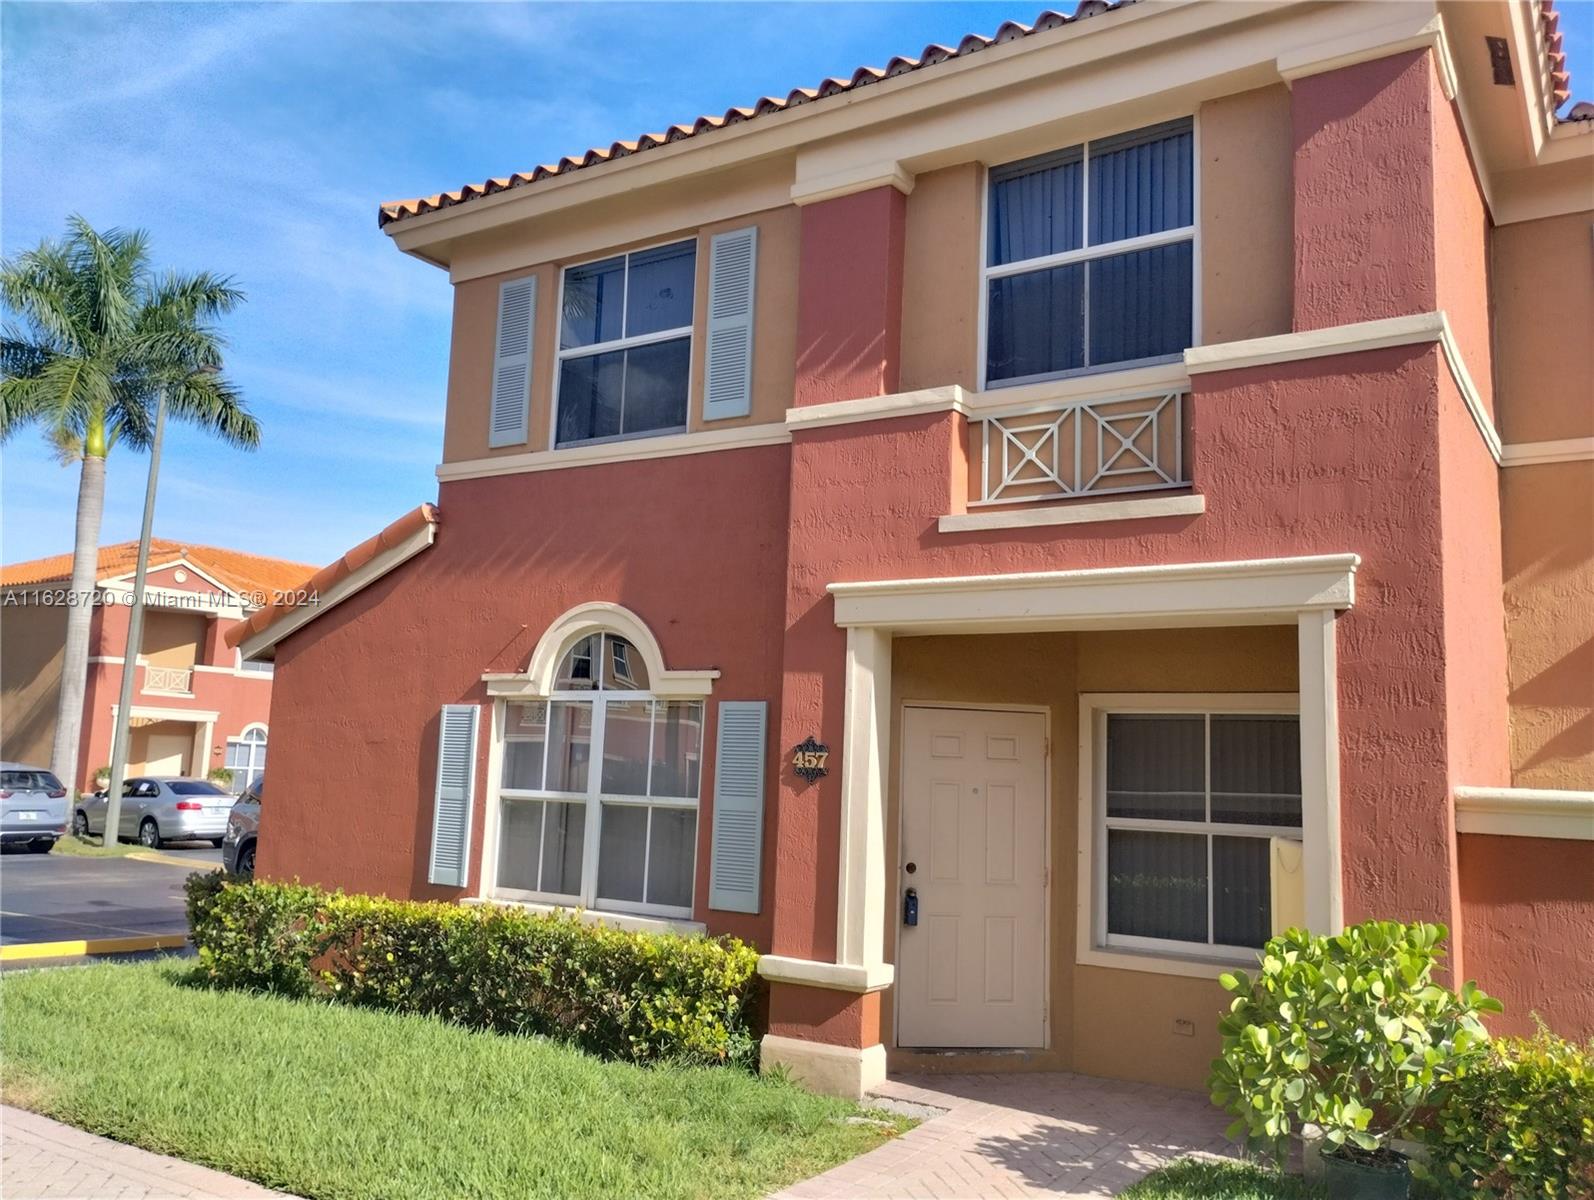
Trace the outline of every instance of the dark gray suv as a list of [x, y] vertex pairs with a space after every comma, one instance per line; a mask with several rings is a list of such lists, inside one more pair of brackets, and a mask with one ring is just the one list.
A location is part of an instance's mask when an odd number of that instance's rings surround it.
[[263, 789], [263, 777], [252, 782], [239, 797], [231, 809], [222, 843], [224, 870], [247, 879], [253, 877], [261, 800]]

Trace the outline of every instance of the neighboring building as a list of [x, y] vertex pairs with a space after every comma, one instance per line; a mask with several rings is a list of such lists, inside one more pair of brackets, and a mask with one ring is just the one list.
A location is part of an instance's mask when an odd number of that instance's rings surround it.
[[[264, 767], [269, 734], [272, 664], [245, 661], [225, 639], [230, 630], [264, 606], [300, 596], [296, 589], [315, 569], [310, 566], [228, 550], [156, 539], [151, 542], [143, 636], [130, 723], [129, 773], [203, 776], [216, 767], [231, 767], [239, 790]], [[71, 568], [70, 553], [0, 568], [0, 758], [49, 766], [57, 718]], [[108, 766], [124, 666], [138, 544], [131, 541], [100, 548], [79, 761], [70, 786], [89, 790], [95, 771]]]
[[1445, 922], [1453, 968], [1504, 997], [1515, 1030], [1535, 1011], [1567, 1036], [1594, 1034], [1594, 121], [1557, 120], [1566, 77], [1548, 4], [1099, 4], [978, 39], [448, 194], [383, 206], [380, 222], [399, 248], [449, 270], [456, 307], [439, 496], [313, 578], [321, 603], [256, 613], [234, 636], [247, 658], [276, 659], [273, 782], [259, 849], [264, 872], [394, 895], [588, 907], [619, 923], [735, 933], [757, 944], [771, 989], [764, 1055], [824, 1087], [857, 1092], [893, 1066], [985, 1070], [1037, 1065], [1200, 1087], [1217, 1045], [1218, 975], [1290, 921], [1327, 931], [1372, 916]]

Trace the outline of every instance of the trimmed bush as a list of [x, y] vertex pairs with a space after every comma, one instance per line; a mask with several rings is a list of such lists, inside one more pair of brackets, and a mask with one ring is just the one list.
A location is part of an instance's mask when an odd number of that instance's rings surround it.
[[1444, 1089], [1438, 1109], [1425, 1123], [1421, 1134], [1430, 1147], [1429, 1163], [1421, 1171], [1445, 1196], [1527, 1200], [1531, 1197], [1555, 1200], [1594, 1196], [1594, 1043], [1581, 1047], [1542, 1030], [1533, 1038], [1504, 1038], [1494, 1041], [1486, 1063]]
[[188, 918], [203, 970], [213, 983], [442, 1018], [468, 1027], [558, 1038], [600, 1055], [638, 1062], [751, 1063], [755, 1052], [749, 1013], [757, 986], [757, 952], [738, 940], [631, 932], [587, 924], [570, 914], [539, 914], [512, 908], [395, 900], [334, 892], [297, 884], [240, 881], [215, 873], [189, 877]]

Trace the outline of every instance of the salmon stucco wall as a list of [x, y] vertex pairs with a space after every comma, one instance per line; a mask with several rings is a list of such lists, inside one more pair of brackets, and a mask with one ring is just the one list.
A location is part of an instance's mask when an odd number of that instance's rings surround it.
[[[292, 635], [278, 647], [271, 766], [273, 799], [262, 814], [259, 868], [263, 874], [388, 895], [452, 899], [476, 893], [483, 854], [488, 743], [484, 710], [470, 856], [470, 888], [435, 887], [427, 882], [439, 713], [444, 703], [485, 703], [483, 672], [522, 670], [547, 627], [570, 608], [593, 601], [616, 602], [634, 611], [656, 635], [669, 668], [720, 670], [707, 704], [695, 892], [697, 919], [767, 949], [772, 890], [769, 847], [766, 843], [763, 913], [750, 915], [707, 910], [717, 704], [721, 700], [768, 700], [775, 730], [781, 686], [779, 644], [769, 633], [781, 625], [787, 482], [784, 446], [772, 446], [581, 468], [444, 483], [440, 490], [440, 523], [435, 545], [316, 620], [312, 636]], [[570, 486], [578, 476], [584, 493], [632, 497], [627, 504], [588, 504]], [[780, 756], [770, 752], [771, 791]]]
[[1421, 49], [1314, 75], [1293, 81], [1294, 165], [1295, 329], [1306, 330], [1436, 310], [1432, 55]]
[[[1456, 927], [1447, 720], [1439, 418], [1441, 370], [1437, 347], [1408, 347], [1198, 376], [1194, 386], [1190, 442], [1193, 476], [1207, 503], [1205, 515], [1138, 520], [1121, 528], [1080, 526], [942, 535], [935, 526], [951, 497], [948, 464], [965, 434], [961, 416], [938, 414], [797, 432], [792, 447], [792, 497], [782, 743], [794, 744], [809, 733], [839, 746], [844, 708], [845, 634], [836, 628], [826, 585], [832, 581], [958, 575], [1354, 552], [1361, 556], [1356, 607], [1338, 620], [1343, 841], [1347, 916], [1438, 920]], [[774, 934], [777, 953], [833, 960], [840, 779], [835, 772], [811, 787], [782, 783], [777, 831], [779, 863]]]
[[1467, 976], [1505, 1003], [1505, 1012], [1489, 1022], [1494, 1033], [1533, 1033], [1535, 1014], [1556, 1034], [1578, 1041], [1594, 1039], [1594, 955], [1590, 954], [1590, 930], [1594, 928], [1594, 841], [1462, 834], [1460, 840], [1462, 907], [1466, 926]]

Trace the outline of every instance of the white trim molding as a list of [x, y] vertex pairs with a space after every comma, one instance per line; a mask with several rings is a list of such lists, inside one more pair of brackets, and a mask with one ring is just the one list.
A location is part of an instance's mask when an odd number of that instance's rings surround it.
[[719, 670], [671, 670], [666, 667], [659, 643], [646, 623], [637, 614], [622, 606], [611, 602], [592, 602], [571, 609], [555, 620], [541, 636], [524, 672], [489, 672], [481, 676], [490, 697], [547, 697], [554, 691], [557, 669], [566, 650], [581, 638], [598, 633], [613, 633], [634, 645], [646, 664], [651, 694], [673, 698], [701, 698], [709, 695]]
[[979, 513], [942, 515], [938, 520], [938, 532], [951, 533], [1005, 529], [1017, 529], [1174, 516], [1196, 516], [1205, 512], [1205, 497], [1199, 494], [1109, 501], [1067, 503], [1021, 510], [988, 511]]
[[1439, 82], [1447, 100], [1455, 100], [1457, 93], [1457, 79], [1442, 18], [1436, 14], [1418, 29], [1408, 32], [1411, 18], [1375, 26], [1323, 42], [1295, 48], [1279, 55], [1275, 61], [1279, 75], [1289, 84], [1299, 79], [1383, 58], [1406, 51], [1430, 48], [1434, 51]]
[[1354, 576], [1361, 559], [1355, 553], [1257, 560], [1144, 566], [962, 577], [832, 583], [828, 589], [835, 599], [836, 623], [844, 627], [877, 627], [903, 633], [1026, 631], [1076, 628], [1292, 623], [1302, 611], [1337, 611], [1354, 606]]
[[670, 933], [685, 936], [704, 936], [708, 932], [705, 924], [695, 921], [655, 917], [636, 914], [594, 910], [578, 907], [484, 896], [474, 896], [461, 898], [460, 903], [466, 905], [521, 909], [537, 915], [561, 914], [572, 917], [586, 925], [649, 933]]
[[564, 448], [441, 463], [434, 471], [439, 482], [447, 482], [671, 457], [788, 443], [791, 437], [784, 424], [774, 422], [652, 436], [641, 436], [593, 444], [580, 444]]
[[[884, 186], [893, 187], [905, 196], [912, 193], [917, 177], [893, 159], [880, 162], [863, 164], [819, 176], [803, 177], [801, 173], [790, 189], [790, 198], [795, 205], [803, 206], [875, 189]], [[804, 164], [799, 159], [799, 168]]]
[[958, 384], [906, 392], [865, 397], [787, 409], [786, 428], [793, 431], [870, 421], [887, 418], [915, 416], [950, 411], [968, 415], [968, 394]]
[[1496, 465], [1502, 462], [1501, 441], [1463, 359], [1447, 315], [1443, 310], [1328, 327], [1307, 331], [1190, 348], [1184, 354], [1185, 368], [1191, 375], [1230, 370], [1401, 346], [1438, 342], [1453, 380]]
[[878, 1043], [864, 1049], [766, 1033], [760, 1044], [760, 1072], [766, 1072], [776, 1066], [783, 1066], [797, 1079], [816, 1092], [858, 1100], [886, 1080], [887, 1058], [884, 1046]]
[[1594, 840], [1594, 791], [1458, 786], [1454, 789], [1456, 830], [1460, 833], [1580, 840]]
[[429, 520], [401, 541], [382, 551], [319, 594], [319, 598], [291, 608], [265, 628], [242, 639], [237, 647], [242, 659], [249, 659], [274, 646], [303, 626], [357, 593], [431, 546], [436, 538], [436, 524]]
[[1539, 442], [1509, 444], [1502, 447], [1502, 465], [1506, 467], [1517, 467], [1574, 462], [1594, 461], [1594, 437], [1579, 437]]
[[[131, 718], [150, 718], [162, 721], [175, 721], [206, 724], [213, 724], [219, 720], [220, 713], [216, 711], [178, 708], [135, 704], [130, 707], [129, 714]], [[110, 707], [113, 722], [119, 713], [120, 705], [114, 702]]]
[[894, 982], [894, 967], [882, 961], [871, 964], [833, 963], [775, 955], [762, 955], [758, 963], [758, 973], [767, 980], [860, 994], [882, 990]]

